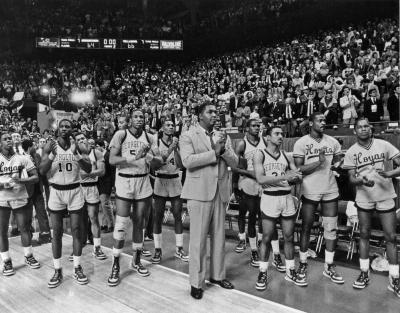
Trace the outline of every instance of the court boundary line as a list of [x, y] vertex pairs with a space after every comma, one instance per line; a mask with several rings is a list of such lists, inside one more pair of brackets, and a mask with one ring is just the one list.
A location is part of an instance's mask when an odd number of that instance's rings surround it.
[[[239, 295], [248, 297], [248, 298], [259, 301], [266, 304], [273, 305], [274, 305], [282, 309], [288, 310], [288, 313], [290, 312], [297, 313], [307, 313], [304, 311], [302, 311], [271, 300], [266, 299], [235, 289], [233, 289], [229, 292], [233, 292]], [[150, 264], [154, 266], [158, 267], [170, 272], [189, 278], [189, 275], [180, 271], [170, 268], [160, 264], [154, 264], [147, 260], [142, 258], [142, 262], [146, 264]], [[206, 279], [206, 283], [210, 285], [218, 286], [219, 288], [223, 288], [218, 285], [212, 283], [207, 280]], [[107, 247], [102, 245], [101, 247], [112, 252], [112, 248]], [[123, 252], [121, 252], [121, 254], [127, 257], [133, 257], [127, 253]], [[64, 233], [65, 236], [72, 238], [72, 236], [68, 234]], [[201, 304], [200, 301], [199, 304]]]

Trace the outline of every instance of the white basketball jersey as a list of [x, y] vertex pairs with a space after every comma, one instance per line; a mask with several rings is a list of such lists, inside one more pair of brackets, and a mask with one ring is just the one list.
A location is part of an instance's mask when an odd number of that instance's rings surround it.
[[66, 151], [57, 143], [57, 149], [56, 147], [57, 154], [54, 159], [50, 170], [47, 175], [50, 184], [65, 185], [80, 183], [81, 178], [80, 175], [80, 166], [75, 156], [69, 147]]
[[7, 201], [21, 199], [28, 199], [28, 194], [26, 188], [24, 184], [16, 184], [12, 182], [12, 177], [18, 177], [20, 178], [24, 176], [24, 172], [26, 173], [35, 168], [35, 166], [29, 156], [26, 156], [15, 154], [9, 158], [0, 153], [0, 182], [9, 185], [3, 189], [0, 189], [0, 199], [3, 201]]
[[[254, 169], [253, 162], [254, 155], [257, 150], [264, 150], [266, 147], [263, 138], [260, 138], [257, 145], [253, 145], [247, 138], [247, 136], [244, 137], [245, 146], [245, 150], [243, 155], [247, 162], [247, 170], [251, 171]], [[258, 195], [260, 190], [260, 185], [256, 181], [256, 180], [249, 177], [243, 176], [241, 175], [239, 178], [239, 189], [243, 190], [246, 194], [253, 195]]]
[[[179, 174], [180, 170], [177, 166], [176, 164], [175, 155], [174, 151], [172, 151], [167, 158], [164, 165], [157, 171], [157, 173], [168, 174]], [[159, 150], [161, 154], [162, 155], [168, 151], [170, 145], [166, 144], [161, 138], [158, 142], [159, 142]]]
[[[286, 173], [289, 168], [289, 162], [284, 152], [282, 150], [277, 158], [276, 158], [270, 154], [267, 150], [263, 150], [264, 160], [263, 165], [266, 176], [281, 176], [286, 175]], [[291, 191], [291, 187], [287, 181], [283, 181], [276, 185], [262, 185], [263, 190], [272, 191]]]
[[[90, 175], [81, 169], [80, 172], [81, 178], [81, 182], [84, 183], [90, 183], [99, 181], [97, 176], [94, 178], [88, 176]], [[91, 164], [91, 169], [93, 170], [97, 169], [97, 161], [94, 148], [93, 150], [92, 148], [89, 154], [89, 156], [88, 154]]]

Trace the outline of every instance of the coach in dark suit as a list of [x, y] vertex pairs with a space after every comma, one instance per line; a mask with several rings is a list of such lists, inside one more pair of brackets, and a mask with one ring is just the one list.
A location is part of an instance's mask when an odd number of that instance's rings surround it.
[[187, 170], [186, 177], [182, 192], [182, 198], [186, 199], [190, 216], [189, 275], [192, 297], [198, 299], [202, 298], [206, 269], [207, 238], [209, 233], [211, 242], [210, 255], [210, 281], [224, 288], [233, 289], [233, 285], [225, 279], [225, 264], [224, 260], [225, 254], [225, 211], [230, 195], [228, 166], [233, 167], [238, 167], [238, 158], [234, 153], [226, 134], [213, 132], [213, 127], [217, 119], [216, 107], [211, 102], [205, 101], [198, 106], [199, 125], [191, 128], [182, 134], [180, 140], [180, 151], [183, 164]]
[[390, 120], [393, 121], [399, 121], [399, 117], [400, 97], [400, 86], [397, 86], [395, 89], [394, 93], [388, 98], [387, 107], [388, 113], [389, 111]]
[[367, 119], [371, 122], [378, 122], [383, 119], [384, 114], [384, 110], [382, 100], [377, 98], [377, 91], [374, 89], [370, 89], [369, 94], [370, 98], [364, 102], [364, 117], [369, 118]]

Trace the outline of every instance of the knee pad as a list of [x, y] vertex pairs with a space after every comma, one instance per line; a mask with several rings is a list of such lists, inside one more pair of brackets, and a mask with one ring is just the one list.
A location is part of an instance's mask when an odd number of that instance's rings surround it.
[[126, 232], [128, 228], [130, 222], [130, 218], [128, 217], [122, 217], [117, 215], [115, 221], [113, 236], [114, 239], [120, 241], [125, 240], [126, 236]]
[[322, 220], [322, 222], [324, 230], [324, 238], [330, 240], [335, 240], [337, 237], [337, 225], [338, 217], [324, 217], [323, 215]]

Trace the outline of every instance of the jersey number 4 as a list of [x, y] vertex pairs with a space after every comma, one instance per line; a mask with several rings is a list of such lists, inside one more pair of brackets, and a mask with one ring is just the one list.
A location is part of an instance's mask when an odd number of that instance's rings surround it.
[[[72, 171], [72, 163], [65, 163], [65, 170], [68, 171]], [[63, 168], [62, 163], [59, 163], [59, 172], [62, 172], [63, 170]]]

